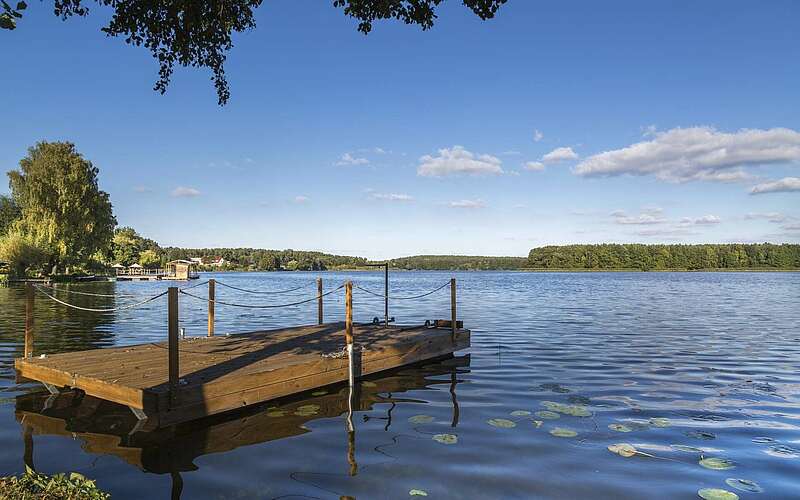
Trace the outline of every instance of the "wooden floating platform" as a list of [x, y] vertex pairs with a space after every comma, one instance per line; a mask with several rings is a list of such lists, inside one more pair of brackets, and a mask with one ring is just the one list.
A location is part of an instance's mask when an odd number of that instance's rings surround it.
[[[245, 407], [277, 398], [348, 380], [348, 360], [345, 349], [345, 323], [324, 324], [253, 332], [224, 336], [185, 338], [178, 342], [179, 384], [170, 392], [168, 368], [168, 342], [152, 343], [16, 359], [15, 364], [18, 377], [38, 381], [56, 388], [77, 388], [91, 396], [128, 406], [147, 418], [148, 427], [170, 425]], [[470, 346], [470, 330], [457, 329], [454, 336], [450, 327], [410, 327], [355, 324], [353, 333], [355, 349], [358, 354], [357, 376], [366, 375], [447, 356]]]

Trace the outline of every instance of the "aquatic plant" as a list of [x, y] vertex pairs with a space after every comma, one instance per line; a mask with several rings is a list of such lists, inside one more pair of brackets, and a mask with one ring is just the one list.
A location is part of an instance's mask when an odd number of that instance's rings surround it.
[[67, 499], [72, 500], [104, 500], [111, 499], [110, 495], [98, 489], [94, 480], [89, 480], [82, 475], [74, 472], [68, 475], [62, 473], [49, 476], [37, 472], [26, 466], [26, 472], [19, 476], [9, 476], [0, 478], [0, 499], [49, 500]]
[[516, 427], [516, 423], [510, 420], [501, 418], [487, 419], [487, 423], [495, 427], [504, 428], [511, 428]]
[[567, 428], [556, 427], [551, 430], [550, 434], [556, 437], [560, 437], [567, 438], [575, 437], [579, 434], [575, 431]]
[[738, 500], [739, 496], [736, 494], [727, 490], [715, 488], [704, 488], [699, 490], [698, 491], [698, 495], [705, 500]]
[[700, 459], [699, 464], [703, 467], [714, 470], [725, 470], [735, 468], [736, 464], [732, 461], [728, 459], [716, 457], [712, 457], [708, 458]]
[[725, 483], [731, 487], [743, 491], [755, 493], [759, 493], [763, 492], [763, 488], [759, 484], [754, 481], [745, 479], [737, 478], [726, 478]]
[[432, 435], [432, 439], [442, 444], [450, 445], [457, 444], [458, 440], [457, 436], [453, 434], [437, 434], [433, 436]]
[[420, 414], [422, 415], [415, 415], [411, 417], [408, 418], [408, 421], [415, 424], [423, 424], [430, 423], [434, 421], [434, 417], [428, 415], [424, 415]]

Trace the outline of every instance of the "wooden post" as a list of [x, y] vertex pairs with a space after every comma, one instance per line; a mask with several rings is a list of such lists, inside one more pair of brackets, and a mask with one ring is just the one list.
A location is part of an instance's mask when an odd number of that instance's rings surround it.
[[451, 290], [451, 317], [452, 339], [454, 342], [456, 338], [457, 326], [457, 320], [456, 297], [456, 278], [451, 278], [450, 286]]
[[388, 329], [389, 323], [389, 285], [388, 287], [389, 280], [388, 276], [389, 266], [388, 261], [385, 265], [385, 296], [384, 294], [385, 300], [385, 325]]
[[24, 347], [24, 357], [29, 358], [33, 356], [34, 331], [33, 333], [34, 321], [33, 313], [34, 311], [34, 289], [32, 283], [28, 282], [26, 285], [26, 307], [25, 324]]
[[168, 372], [170, 406], [176, 406], [179, 386], [179, 331], [178, 288], [176, 287], [169, 287], [168, 292]]
[[208, 337], [214, 337], [215, 321], [215, 279], [209, 279], [208, 286]]
[[322, 278], [317, 278], [317, 288], [318, 294], [317, 298], [318, 306], [318, 324], [321, 325], [323, 324], [323, 289]]
[[352, 298], [352, 282], [348, 280], [345, 284], [345, 326], [346, 342], [348, 346], [353, 345], [353, 322], [352, 305], [353, 307]]

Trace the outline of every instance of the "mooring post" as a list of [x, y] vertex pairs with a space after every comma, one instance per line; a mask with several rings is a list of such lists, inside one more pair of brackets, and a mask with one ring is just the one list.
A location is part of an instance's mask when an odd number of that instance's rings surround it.
[[385, 325], [388, 329], [389, 323], [389, 285], [388, 287], [389, 280], [388, 276], [389, 266], [388, 261], [385, 265], [385, 292], [384, 296], [385, 300]]
[[456, 278], [451, 278], [450, 286], [451, 290], [451, 332], [452, 340], [455, 341], [456, 339], [457, 325], [456, 295]]
[[27, 281], [26, 286], [26, 307], [25, 324], [24, 347], [24, 358], [30, 358], [33, 354], [34, 332], [33, 333], [34, 323], [33, 313], [34, 309], [34, 291], [33, 284]]
[[169, 287], [168, 292], [168, 368], [169, 393], [170, 406], [175, 406], [177, 402], [179, 383], [179, 318], [178, 287]]
[[348, 357], [349, 377], [348, 377], [350, 386], [354, 385], [355, 372], [354, 367], [353, 327], [352, 300], [352, 282], [348, 280], [345, 284], [345, 325], [346, 345]]
[[318, 312], [318, 324], [321, 325], [323, 324], [323, 289], [322, 278], [317, 278], [317, 288], [318, 296], [317, 294]]
[[208, 286], [208, 337], [214, 337], [215, 321], [215, 279], [209, 279]]

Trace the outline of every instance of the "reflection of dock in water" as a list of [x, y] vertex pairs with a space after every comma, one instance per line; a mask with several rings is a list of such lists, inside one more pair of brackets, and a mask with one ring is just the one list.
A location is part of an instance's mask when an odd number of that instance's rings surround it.
[[[453, 404], [452, 425], [459, 423], [456, 390], [458, 369], [469, 367], [469, 354], [392, 372], [383, 377], [357, 384], [351, 397], [347, 383], [325, 387], [326, 394], [311, 396], [305, 393], [242, 410], [166, 427], [143, 426], [128, 407], [86, 395], [79, 391], [71, 391], [53, 396], [46, 392], [23, 395], [16, 398], [16, 417], [22, 426], [25, 437], [25, 462], [32, 467], [34, 462], [33, 435], [53, 435], [81, 439], [85, 451], [95, 454], [116, 456], [145, 471], [156, 473], [172, 473], [175, 481], [181, 481], [177, 473], [195, 470], [194, 459], [204, 455], [229, 451], [240, 447], [276, 440], [309, 432], [303, 425], [312, 420], [347, 415], [351, 398], [353, 411], [369, 411], [375, 403], [391, 403], [385, 418], [387, 431], [391, 424], [391, 412], [395, 404], [405, 400], [395, 394], [449, 383], [445, 380], [432, 380], [428, 377], [450, 375], [450, 390]], [[355, 473], [355, 462], [353, 457], [350, 473]], [[347, 439], [354, 439], [354, 433], [350, 432]]]

